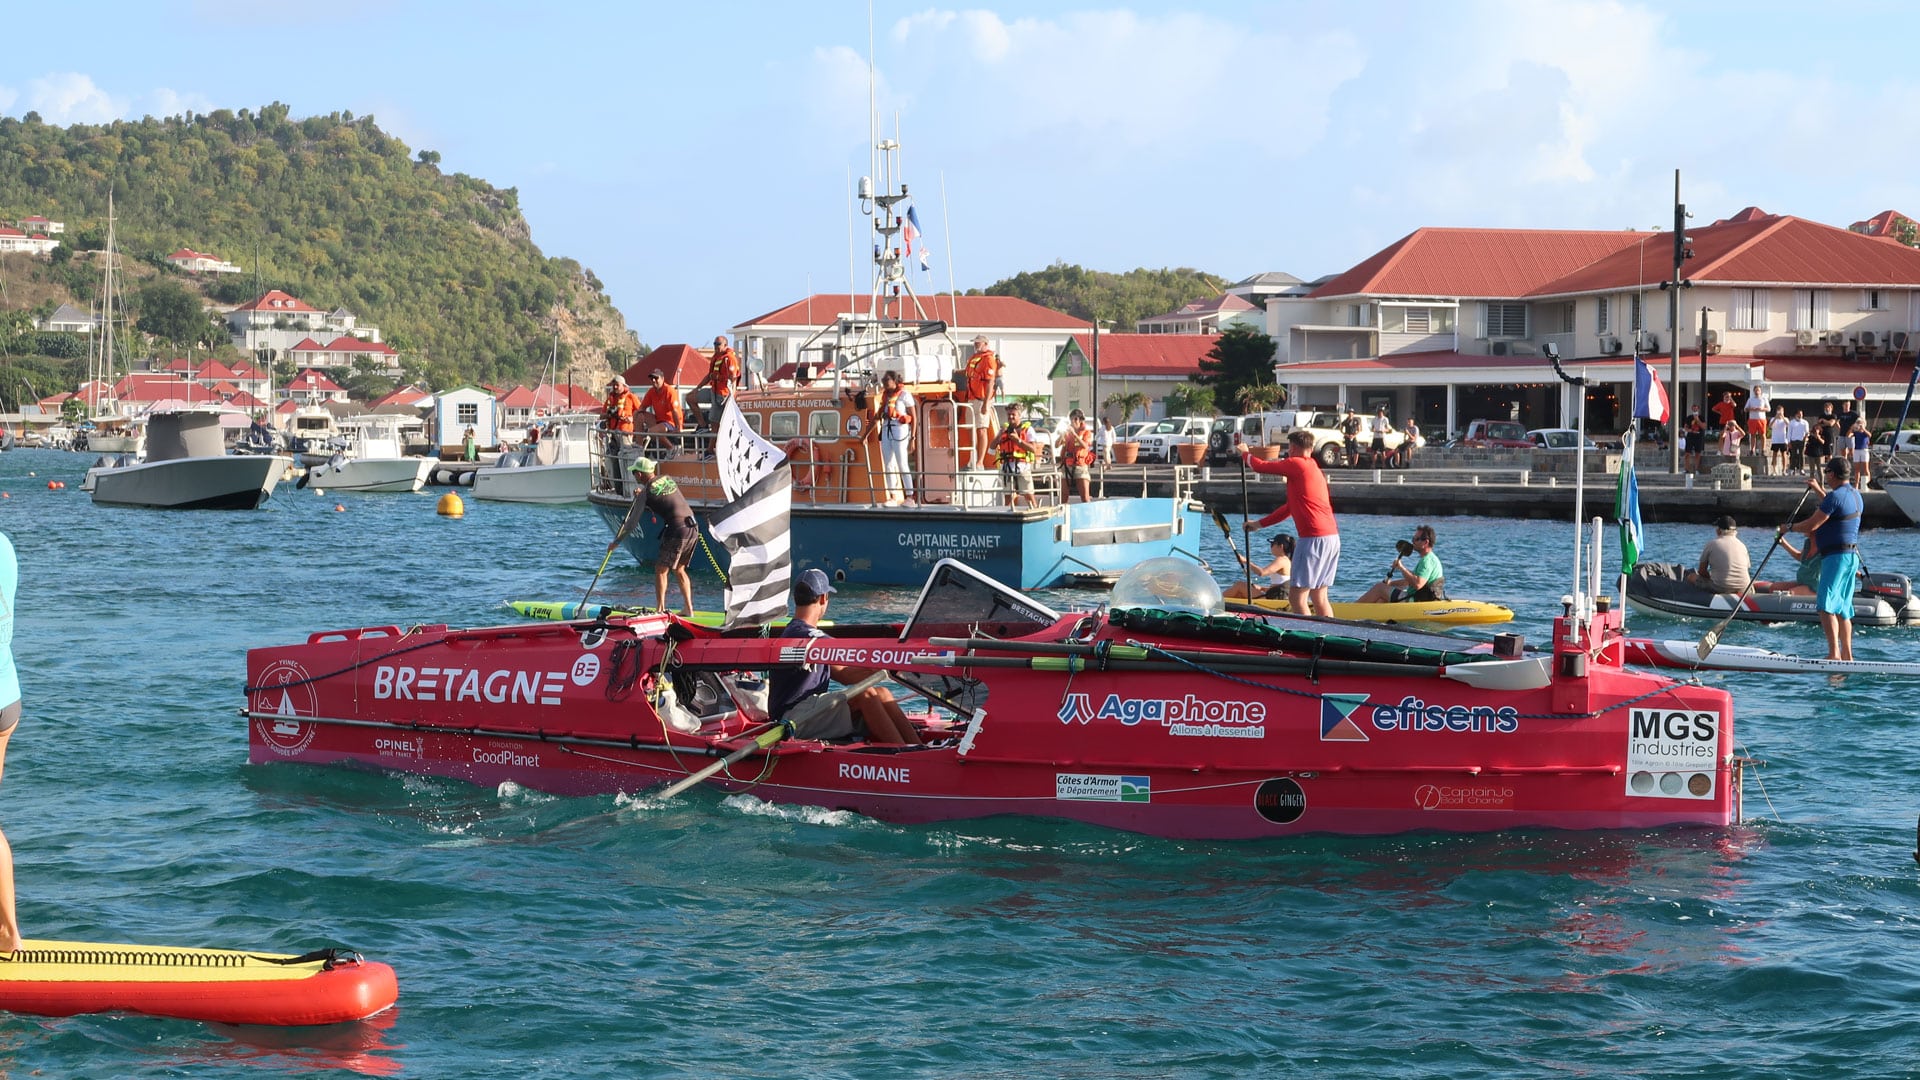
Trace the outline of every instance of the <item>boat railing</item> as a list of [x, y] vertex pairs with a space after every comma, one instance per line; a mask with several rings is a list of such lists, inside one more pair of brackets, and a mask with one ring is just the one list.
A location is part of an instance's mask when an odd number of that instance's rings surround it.
[[[591, 449], [590, 491], [606, 497], [631, 499], [634, 487], [629, 467], [640, 456], [652, 458], [696, 500], [722, 500], [711, 431], [596, 432]], [[790, 439], [795, 505], [879, 505], [887, 499], [879, 446], [872, 439]], [[1012, 505], [1012, 495], [997, 464], [974, 468], [912, 469], [913, 490], [924, 505], [948, 505], [968, 509], [985, 509]], [[1138, 495], [1145, 497], [1153, 484], [1165, 483], [1165, 475], [1149, 476], [1143, 472], [1110, 477], [1104, 464], [1096, 466], [1092, 487], [1095, 497], [1132, 497], [1134, 481], [1139, 480]], [[1061, 505], [1068, 493], [1062, 470], [1055, 464], [1036, 462], [1031, 465], [1032, 505], [1047, 507]], [[1189, 466], [1174, 466], [1171, 472], [1174, 499], [1192, 498], [1199, 470]]]

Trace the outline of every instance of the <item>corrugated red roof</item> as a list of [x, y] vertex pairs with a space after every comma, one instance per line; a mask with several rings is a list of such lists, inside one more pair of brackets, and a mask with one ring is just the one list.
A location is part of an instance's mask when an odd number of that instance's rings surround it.
[[318, 391], [338, 391], [343, 389], [325, 374], [310, 368], [304, 369], [294, 376], [288, 386], [289, 391], [313, 392]]
[[195, 374], [197, 378], [227, 380], [238, 378], [237, 372], [219, 361], [210, 359], [201, 365]]
[[318, 310], [280, 290], [269, 290], [260, 297], [235, 309], [239, 311], [249, 311], [258, 310], [276, 313], [318, 313]]
[[1353, 295], [1417, 297], [1519, 297], [1535, 291], [1538, 287], [1645, 239], [1648, 234], [1632, 232], [1421, 228], [1311, 292], [1315, 299]]
[[[1099, 361], [1101, 377], [1138, 376], [1189, 377], [1199, 372], [1199, 363], [1213, 348], [1218, 335], [1206, 334], [1158, 334], [1114, 333], [1101, 335]], [[1092, 356], [1091, 333], [1071, 335], [1084, 355]]]
[[535, 407], [535, 400], [533, 390], [523, 385], [516, 385], [503, 396], [499, 397], [498, 402], [500, 406], [507, 408], [520, 408], [531, 409]]
[[[942, 294], [920, 297], [918, 310], [908, 303], [902, 309], [887, 301], [880, 314], [912, 318], [942, 319], [963, 332], [982, 330], [1049, 329], [1076, 330], [1089, 326], [1082, 320], [1020, 298], [999, 296], [956, 296]], [[869, 295], [817, 294], [741, 323], [740, 328], [759, 325], [826, 326], [843, 313], [871, 315], [872, 299]]]
[[[1814, 287], [1835, 285], [1920, 286], [1920, 251], [1870, 236], [1792, 216], [1747, 217], [1743, 219], [1690, 229], [1686, 240], [1694, 255], [1683, 267], [1685, 277], [1696, 282], [1775, 284], [1781, 286]], [[1628, 289], [1666, 278], [1672, 264], [1672, 233], [1639, 234], [1641, 242], [1539, 287], [1527, 295], [1546, 296]]]
[[302, 352], [325, 351], [324, 347], [311, 337], [306, 337], [290, 348], [288, 352]]
[[235, 390], [227, 402], [237, 407], [248, 408], [261, 406], [266, 404], [250, 392], [243, 390]]
[[550, 411], [583, 409], [597, 407], [604, 399], [587, 388], [571, 384], [537, 386], [533, 391], [535, 408]]
[[395, 351], [385, 343], [368, 341], [348, 335], [342, 335], [327, 344], [326, 349], [330, 351], [350, 352], [359, 354], [396, 356]]

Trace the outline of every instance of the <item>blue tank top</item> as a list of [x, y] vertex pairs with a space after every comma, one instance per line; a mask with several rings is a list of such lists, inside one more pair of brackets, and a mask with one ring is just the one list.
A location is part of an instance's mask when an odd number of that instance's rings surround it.
[[8, 537], [0, 532], [0, 708], [21, 700], [21, 692], [10, 646], [14, 630], [14, 613], [17, 594], [18, 567], [15, 551]]
[[1819, 510], [1828, 514], [1827, 520], [1814, 531], [1813, 538], [1822, 554], [1833, 553], [1848, 549], [1857, 543], [1863, 504], [1862, 495], [1849, 484], [1832, 489], [1820, 503]]

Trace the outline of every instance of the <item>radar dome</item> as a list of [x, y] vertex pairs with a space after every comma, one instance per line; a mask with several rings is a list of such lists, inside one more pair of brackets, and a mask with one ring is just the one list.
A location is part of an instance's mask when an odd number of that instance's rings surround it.
[[1113, 588], [1110, 604], [1113, 608], [1148, 608], [1204, 615], [1224, 614], [1225, 607], [1221, 589], [1206, 570], [1190, 560], [1171, 556], [1164, 556], [1146, 560], [1126, 571]]

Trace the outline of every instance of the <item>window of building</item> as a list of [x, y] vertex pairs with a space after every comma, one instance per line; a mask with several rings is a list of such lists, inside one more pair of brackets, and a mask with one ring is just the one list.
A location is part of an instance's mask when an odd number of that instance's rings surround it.
[[1575, 323], [1576, 307], [1573, 301], [1548, 305], [1543, 313], [1543, 331], [1548, 334], [1563, 335], [1575, 333]]
[[1612, 309], [1611, 298], [1604, 296], [1596, 297], [1596, 320], [1595, 333], [1604, 335], [1611, 332], [1611, 313]]
[[1861, 292], [1860, 310], [1873, 311], [1881, 311], [1888, 310], [1890, 304], [1889, 291], [1881, 289], [1866, 289]]
[[1528, 305], [1524, 303], [1498, 302], [1489, 302], [1484, 305], [1486, 316], [1486, 338], [1528, 338]]
[[1731, 290], [1730, 308], [1727, 327], [1731, 330], [1768, 330], [1768, 316], [1769, 296], [1768, 289], [1736, 288]]
[[479, 417], [479, 403], [462, 403], [457, 405], [456, 414], [456, 423], [463, 425], [473, 425], [478, 423]]
[[1637, 293], [1629, 295], [1629, 316], [1630, 324], [1629, 328], [1631, 332], [1637, 333], [1643, 329], [1641, 296]]
[[1789, 330], [1810, 329], [1822, 331], [1829, 329], [1830, 291], [1817, 289], [1795, 289], [1793, 295], [1789, 325]]
[[1367, 327], [1373, 325], [1373, 305], [1369, 303], [1347, 305], [1347, 325], [1358, 327]]

